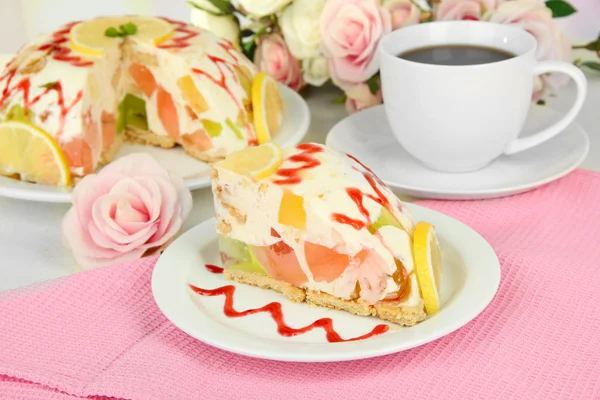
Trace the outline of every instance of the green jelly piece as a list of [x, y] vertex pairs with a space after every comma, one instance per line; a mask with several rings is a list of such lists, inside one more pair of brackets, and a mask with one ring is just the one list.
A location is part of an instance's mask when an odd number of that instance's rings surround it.
[[237, 138], [243, 141], [244, 137], [239, 129], [239, 127], [232, 122], [231, 119], [227, 118], [226, 121], [227, 126], [231, 128], [234, 132]]
[[255, 273], [266, 275], [265, 271], [254, 255], [251, 251], [248, 245], [235, 239], [229, 238], [219, 235], [218, 238], [218, 245], [221, 256], [223, 268]]
[[221, 124], [216, 122], [205, 119], [200, 120], [206, 132], [211, 138], [220, 136], [223, 128]]
[[126, 126], [132, 126], [147, 131], [148, 127], [146, 109], [146, 102], [142, 99], [131, 94], [127, 94], [120, 103], [118, 107], [117, 132], [122, 132]]
[[25, 108], [18, 104], [14, 104], [9, 110], [6, 115], [6, 121], [33, 122], [33, 112], [30, 110]]
[[395, 227], [399, 229], [403, 229], [398, 221], [390, 211], [386, 207], [382, 207], [380, 215], [376, 221], [371, 225], [367, 227], [368, 231], [372, 234], [375, 234], [381, 227], [386, 226], [391, 226]]

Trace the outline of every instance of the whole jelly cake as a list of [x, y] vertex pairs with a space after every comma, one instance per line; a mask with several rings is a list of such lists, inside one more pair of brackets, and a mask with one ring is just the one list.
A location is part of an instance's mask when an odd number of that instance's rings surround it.
[[282, 150], [272, 142], [236, 152], [213, 165], [212, 181], [220, 252], [225, 278], [247, 284], [280, 292], [293, 301], [347, 311], [362, 316], [373, 316], [402, 325], [411, 326], [439, 311], [439, 293], [442, 280], [440, 251], [434, 227], [426, 222], [414, 223], [409, 210], [370, 169], [351, 156], [339, 153], [323, 145], [310, 143]]
[[[51, 33], [41, 36], [21, 49], [0, 75], [0, 174], [38, 183], [53, 185], [68, 185], [71, 177], [78, 178], [95, 171], [98, 166], [111, 161], [125, 139], [168, 148], [180, 144], [188, 154], [200, 160], [214, 162], [237, 150], [268, 141], [282, 122], [283, 104], [276, 84], [256, 68], [231, 42], [182, 22], [159, 17], [117, 16], [70, 23]], [[269, 111], [264, 104], [267, 96]]]

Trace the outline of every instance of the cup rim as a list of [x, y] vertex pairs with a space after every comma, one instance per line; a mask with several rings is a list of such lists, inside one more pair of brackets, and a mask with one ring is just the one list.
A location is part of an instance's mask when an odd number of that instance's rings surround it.
[[[511, 62], [536, 52], [538, 43], [534, 36], [525, 30], [514, 26], [484, 21], [461, 21], [435, 21], [413, 25], [394, 30], [383, 35], [378, 45], [378, 52], [381, 57], [393, 58], [397, 62], [418, 66], [425, 68], [459, 68], [472, 69], [483, 68]], [[527, 50], [510, 58], [505, 60], [482, 64], [464, 65], [425, 64], [400, 58], [395, 54], [387, 50], [386, 45], [392, 40], [398, 40], [401, 36], [416, 30], [423, 29], [427, 29], [428, 24], [442, 24], [450, 26], [486, 25], [498, 29], [509, 31], [515, 34], [522, 35], [524, 39], [530, 42]], [[416, 45], [415, 49], [420, 46]]]

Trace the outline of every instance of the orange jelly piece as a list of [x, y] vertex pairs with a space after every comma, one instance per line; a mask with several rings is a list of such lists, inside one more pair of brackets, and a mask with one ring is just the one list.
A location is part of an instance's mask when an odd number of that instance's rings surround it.
[[129, 68], [129, 73], [136, 83], [148, 98], [153, 94], [157, 87], [157, 84], [153, 74], [148, 68], [140, 64], [132, 63]]
[[176, 141], [179, 137], [180, 133], [177, 109], [172, 97], [166, 90], [159, 86], [157, 96], [157, 105], [159, 118], [170, 137]]
[[306, 228], [306, 213], [303, 205], [304, 197], [293, 194], [290, 190], [285, 190], [280, 205], [278, 217], [278, 222], [283, 225], [291, 226], [303, 230]]
[[261, 247], [252, 247], [252, 252], [267, 274], [269, 276], [275, 279], [280, 280], [299, 286], [306, 282], [307, 278], [300, 266], [297, 258], [292, 248], [284, 242], [281, 241], [273, 245]]

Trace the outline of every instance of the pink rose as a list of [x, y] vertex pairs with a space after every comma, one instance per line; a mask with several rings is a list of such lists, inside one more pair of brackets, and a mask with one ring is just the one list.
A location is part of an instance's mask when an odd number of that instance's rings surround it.
[[305, 84], [303, 80], [300, 62], [294, 58], [283, 38], [280, 34], [269, 34], [260, 37], [254, 60], [259, 69], [266, 72], [276, 80], [284, 84], [297, 91], [301, 89]]
[[[496, 10], [489, 14], [486, 19], [491, 22], [512, 25], [526, 30], [536, 38], [538, 45], [536, 56], [537, 60], [558, 60], [572, 62], [571, 46], [567, 38], [563, 35], [557, 22], [552, 18], [552, 14], [542, 0], [521, 0], [517, 1], [506, 1], [501, 3]], [[561, 73], [541, 76], [543, 92], [553, 92], [568, 82], [569, 78]]]
[[381, 5], [389, 11], [391, 18], [391, 24], [392, 30], [420, 23], [421, 13], [418, 7], [414, 4], [412, 0], [384, 0]]
[[320, 20], [323, 53], [329, 58], [331, 76], [334, 83], [341, 87], [366, 81], [379, 70], [379, 61], [376, 52], [377, 46], [382, 36], [391, 31], [391, 18], [388, 10], [379, 6], [377, 0], [329, 0], [324, 7]]
[[62, 231], [65, 245], [71, 249], [77, 262], [84, 268], [93, 268], [133, 260], [158, 251], [165, 247], [179, 230], [191, 210], [192, 200], [190, 192], [181, 178], [170, 173], [159, 165], [149, 154], [132, 154], [108, 164], [99, 173], [86, 176], [78, 183], [73, 192], [73, 205], [62, 220]]
[[345, 93], [347, 97], [345, 105], [348, 113], [354, 113], [370, 107], [378, 105], [382, 103], [382, 94], [379, 88], [376, 94], [372, 93], [368, 85], [364, 83], [360, 83], [346, 88]]
[[500, 0], [442, 0], [436, 7], [434, 11], [434, 20], [438, 21], [457, 20], [480, 20], [488, 11], [493, 10], [497, 7]]

